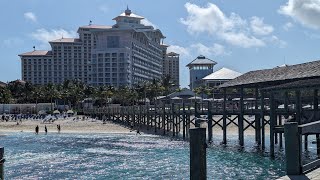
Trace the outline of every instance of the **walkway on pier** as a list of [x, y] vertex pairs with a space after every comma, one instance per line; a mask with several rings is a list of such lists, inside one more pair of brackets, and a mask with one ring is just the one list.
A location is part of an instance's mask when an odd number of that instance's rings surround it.
[[320, 178], [320, 168], [317, 169], [306, 174], [300, 175], [290, 175], [284, 176], [278, 179], [279, 180], [319, 180]]

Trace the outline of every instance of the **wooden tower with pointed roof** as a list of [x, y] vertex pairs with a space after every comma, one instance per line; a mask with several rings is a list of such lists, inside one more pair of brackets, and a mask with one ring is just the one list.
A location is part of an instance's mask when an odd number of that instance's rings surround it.
[[213, 71], [213, 67], [218, 63], [214, 61], [210, 59], [209, 59], [202, 55], [200, 55], [186, 66], [189, 68], [190, 74], [190, 82], [189, 86], [191, 90], [200, 86], [201, 84], [202, 78], [212, 73]]

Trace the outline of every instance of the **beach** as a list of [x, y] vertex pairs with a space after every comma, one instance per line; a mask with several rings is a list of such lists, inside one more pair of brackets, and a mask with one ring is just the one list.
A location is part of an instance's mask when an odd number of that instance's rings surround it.
[[[136, 133], [135, 131], [131, 131], [130, 127], [125, 125], [121, 125], [117, 123], [111, 121], [107, 121], [104, 123], [100, 120], [89, 118], [82, 119], [82, 116], [76, 116], [79, 118], [73, 117], [69, 117], [65, 119], [64, 118], [60, 118], [51, 123], [45, 122], [39, 119], [23, 119], [22, 121], [18, 126], [16, 121], [0, 122], [0, 134], [4, 134], [10, 132], [35, 132], [35, 128], [38, 124], [40, 133], [44, 133], [44, 128], [46, 125], [49, 133], [58, 133], [57, 125], [61, 125], [61, 133]], [[238, 127], [233, 124], [230, 124], [227, 129], [227, 135], [238, 135]], [[222, 135], [222, 130], [218, 125], [213, 128], [213, 135]], [[254, 135], [255, 133], [254, 129], [251, 127], [245, 131], [245, 135]], [[148, 131], [145, 129], [141, 128], [141, 133], [153, 133], [154, 131], [152, 128]], [[267, 125], [266, 132], [270, 131]], [[136, 126], [133, 130], [137, 130]], [[182, 134], [182, 128], [180, 132]]]
[[13, 121], [5, 122], [0, 122], [0, 133], [13, 132], [35, 132], [35, 128], [38, 124], [39, 128], [39, 133], [44, 133], [44, 128], [46, 125], [49, 133], [58, 133], [57, 125], [61, 125], [61, 133], [130, 133], [130, 129], [124, 126], [118, 125], [109, 121], [108, 121], [103, 124], [102, 121], [90, 118], [85, 120], [79, 119], [75, 119], [74, 117], [70, 117], [65, 119], [61, 118], [51, 123], [45, 122], [39, 119], [26, 120], [22, 120], [22, 123], [17, 124], [17, 123]]

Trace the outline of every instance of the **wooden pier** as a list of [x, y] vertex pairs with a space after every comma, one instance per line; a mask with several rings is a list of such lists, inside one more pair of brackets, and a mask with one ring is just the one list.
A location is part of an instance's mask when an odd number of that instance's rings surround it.
[[[247, 73], [235, 79], [220, 85], [221, 99], [214, 99], [211, 101], [202, 101], [192, 100], [168, 104], [167, 101], [150, 105], [123, 107], [125, 106], [114, 106], [84, 110], [85, 114], [95, 117], [100, 117], [104, 116], [109, 120], [119, 123], [140, 128], [152, 129], [156, 133], [160, 133], [164, 135], [177, 136], [180, 134], [184, 140], [189, 137], [188, 133], [190, 128], [195, 126], [198, 120], [203, 120], [207, 122], [207, 140], [212, 142], [213, 128], [218, 128], [222, 130], [222, 143], [227, 145], [228, 127], [232, 126], [236, 126], [238, 130], [239, 147], [245, 146], [245, 132], [250, 128], [254, 130], [257, 147], [264, 151], [266, 143], [266, 138], [269, 138], [270, 146], [270, 157], [275, 157], [275, 147], [283, 148], [285, 128], [284, 124], [288, 122], [296, 122], [299, 128], [298, 135], [297, 148], [302, 148], [302, 136], [305, 142], [303, 146], [306, 151], [308, 148], [308, 136], [313, 135], [319, 140], [320, 129], [319, 91], [320, 86], [320, 61], [313, 62], [264, 70], [252, 71]], [[306, 165], [299, 163], [299, 169], [298, 173], [304, 173], [319, 166], [320, 162], [317, 158], [313, 163]], [[320, 140], [317, 141], [318, 155], [320, 155]], [[317, 124], [315, 129], [311, 127], [312, 123]], [[287, 141], [291, 139], [293, 137], [287, 136]], [[298, 158], [299, 162], [303, 158]]]
[[[283, 144], [284, 123], [288, 121], [296, 121], [302, 124], [316, 121], [318, 117], [318, 97], [317, 90], [313, 90], [311, 106], [306, 107], [302, 107], [301, 96], [300, 91], [296, 90], [292, 94], [292, 90], [278, 93], [271, 91], [271, 89], [256, 89], [254, 94], [249, 95], [245, 93], [244, 87], [231, 94], [227, 94], [225, 89], [224, 98], [212, 101], [178, 103], [149, 105], [131, 106], [113, 106], [84, 110], [85, 114], [95, 117], [105, 118], [114, 122], [137, 128], [145, 128], [159, 134], [168, 135], [175, 137], [180, 134], [184, 140], [189, 137], [188, 132], [190, 127], [194, 127], [198, 119], [206, 120], [207, 124], [207, 133], [208, 141], [212, 141], [213, 132], [213, 128], [221, 129], [223, 139], [222, 143], [227, 145], [228, 128], [232, 125], [238, 128], [238, 132], [239, 146], [245, 146], [244, 133], [250, 128], [255, 131], [255, 140], [258, 148], [265, 149], [266, 136], [270, 139], [270, 156], [274, 157], [275, 144], [282, 148]], [[310, 96], [303, 96], [310, 101]]]

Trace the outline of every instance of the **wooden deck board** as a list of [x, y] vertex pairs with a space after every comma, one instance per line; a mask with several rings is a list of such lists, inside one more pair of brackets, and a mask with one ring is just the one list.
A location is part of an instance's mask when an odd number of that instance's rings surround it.
[[284, 176], [278, 179], [279, 180], [320, 180], [320, 168], [316, 169], [315, 170], [308, 173], [304, 175], [296, 175]]

